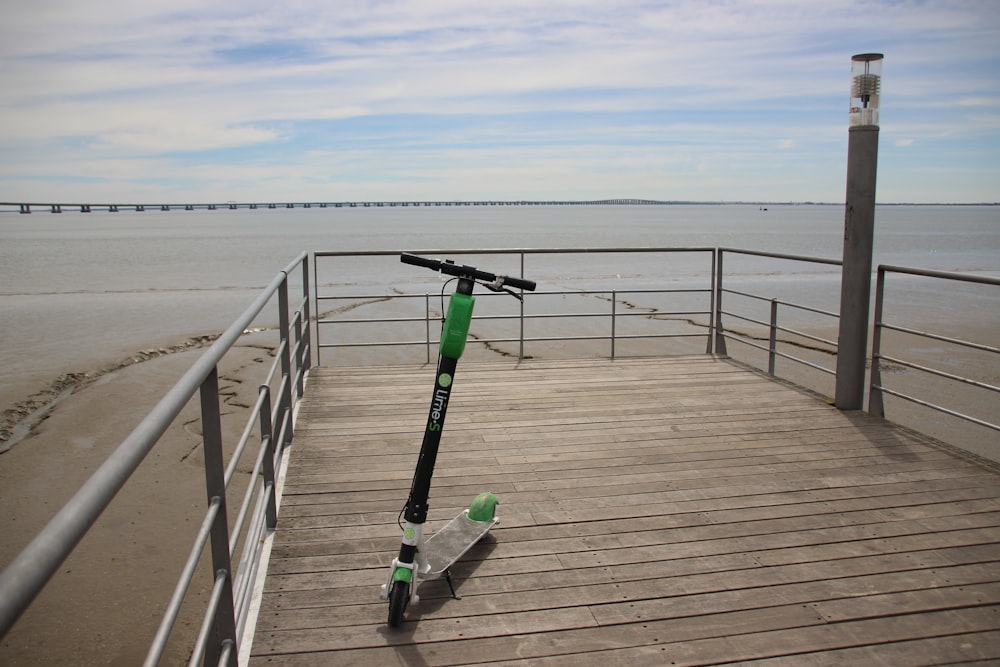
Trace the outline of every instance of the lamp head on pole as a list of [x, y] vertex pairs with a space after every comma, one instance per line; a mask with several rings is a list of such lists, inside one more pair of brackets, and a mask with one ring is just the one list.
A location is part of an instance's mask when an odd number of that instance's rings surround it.
[[881, 84], [881, 73], [883, 54], [874, 53], [856, 55], [852, 57], [851, 70], [852, 79], [850, 105], [850, 127], [863, 126], [879, 126], [879, 111]]

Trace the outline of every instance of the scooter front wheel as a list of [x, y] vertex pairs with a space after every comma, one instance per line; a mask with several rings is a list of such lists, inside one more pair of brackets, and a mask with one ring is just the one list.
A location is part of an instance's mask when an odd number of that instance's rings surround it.
[[404, 615], [410, 598], [410, 583], [405, 581], [394, 581], [389, 594], [389, 602], [388, 625], [393, 628], [398, 627], [402, 621]]

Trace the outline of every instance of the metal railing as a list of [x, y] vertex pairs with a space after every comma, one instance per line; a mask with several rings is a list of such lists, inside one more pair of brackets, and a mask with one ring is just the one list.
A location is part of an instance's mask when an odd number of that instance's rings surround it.
[[[837, 341], [781, 324], [779, 309], [821, 316], [833, 324], [828, 328], [836, 330], [839, 313], [792, 301], [730, 288], [724, 272], [724, 259], [726, 254], [836, 267], [841, 265], [840, 260], [728, 248], [657, 248], [444, 250], [413, 251], [418, 254], [446, 257], [468, 255], [514, 255], [518, 260], [523, 278], [526, 258], [549, 255], [584, 254], [588, 255], [641, 253], [646, 254], [705, 254], [706, 286], [693, 289], [626, 289], [541, 290], [524, 294], [526, 302], [537, 302], [547, 297], [594, 297], [608, 302], [607, 310], [529, 313], [522, 302], [519, 313], [510, 315], [476, 315], [475, 320], [517, 320], [519, 333], [517, 337], [482, 337], [474, 340], [483, 344], [516, 343], [518, 359], [526, 358], [526, 345], [568, 341], [606, 341], [606, 356], [617, 357], [620, 342], [635, 339], [705, 338], [704, 353], [728, 354], [727, 342], [736, 342], [768, 354], [767, 371], [774, 376], [776, 360], [782, 358], [832, 376], [835, 370], [786, 351], [803, 345], [782, 339], [781, 335], [809, 343], [822, 350], [831, 361], [836, 357]], [[402, 346], [424, 346], [427, 364], [432, 361], [438, 334], [431, 322], [441, 317], [440, 309], [433, 308], [437, 295], [428, 292], [388, 294], [382, 293], [322, 294], [319, 286], [322, 258], [395, 257], [399, 252], [376, 251], [372, 252], [325, 252], [315, 254], [316, 308], [319, 313], [327, 302], [351, 304], [391, 301], [419, 300], [423, 302], [423, 312], [418, 316], [383, 316], [360, 318], [319, 318], [317, 334], [317, 363], [322, 363], [322, 350]], [[323, 332], [326, 328], [407, 323], [421, 325], [423, 336], [381, 341], [331, 341]], [[621, 298], [630, 295], [684, 295], [704, 295], [706, 306], [696, 309], [629, 309]], [[621, 321], [634, 317], [663, 320], [702, 317], [705, 323], [686, 333], [622, 333]], [[605, 321], [604, 333], [567, 333], [544, 336], [526, 336], [527, 322], [558, 319]], [[724, 294], [766, 304], [770, 311], [766, 321], [748, 310], [723, 309]], [[723, 320], [765, 327], [767, 334], [758, 338], [736, 326], [723, 326]], [[489, 298], [499, 296], [487, 293], [480, 296]]]
[[[304, 389], [305, 374], [311, 365], [309, 258], [304, 252], [276, 276], [260, 295], [180, 379], [61, 510], [0, 575], [0, 637], [8, 632], [196, 393], [200, 402], [208, 508], [144, 663], [152, 666], [160, 661], [206, 547], [210, 554], [213, 585], [202, 625], [189, 664], [236, 665], [241, 638], [247, 626], [252, 591], [265, 538], [276, 527], [276, 470], [280, 467], [284, 448], [291, 442], [295, 407]], [[276, 297], [279, 341], [273, 361], [259, 388], [258, 398], [228, 462], [224, 458], [219, 389], [219, 363]], [[231, 524], [228, 497], [237, 467], [249, 448], [256, 430], [258, 443], [251, 476]], [[289, 300], [289, 277], [301, 272], [301, 298], [293, 304]]]
[[[684, 289], [623, 287], [616, 289], [542, 290], [524, 294], [525, 300], [516, 314], [478, 314], [474, 320], [517, 321], [517, 335], [475, 337], [473, 341], [490, 346], [505, 343], [517, 345], [516, 358], [531, 356], [545, 343], [577, 341], [604, 342], [599, 355], [615, 358], [623, 341], [645, 339], [705, 338], [704, 353], [728, 354], [727, 344], [735, 343], [767, 354], [766, 371], [776, 376], [776, 360], [783, 359], [833, 377], [837, 348], [836, 333], [839, 314], [835, 311], [730, 286], [737, 278], [725, 276], [726, 256], [812, 264], [822, 273], [841, 268], [841, 260], [730, 248], [693, 247], [689, 248], [653, 247], [649, 248], [598, 248], [462, 250], [423, 250], [413, 253], [443, 257], [507, 255], [516, 259], [522, 277], [537, 278], [536, 272], [552, 256], [579, 254], [583, 262], [600, 255], [622, 255], [626, 266], [635, 254], [671, 256], [686, 253], [694, 257], [704, 256], [704, 263], [692, 270], [705, 273], [705, 286]], [[315, 253], [316, 312], [344, 310], [377, 302], [421, 301], [423, 310], [419, 314], [379, 314], [368, 317], [319, 317], [317, 327], [317, 363], [324, 363], [323, 351], [401, 346], [423, 346], [426, 363], [432, 362], [439, 333], [431, 322], [442, 317], [435, 293], [324, 293], [319, 284], [327, 262], [348, 259], [384, 258], [394, 262], [397, 251], [344, 252]], [[347, 328], [385, 325], [420, 326], [420, 334], [379, 340], [353, 339], [344, 333]], [[704, 299], [694, 309], [631, 307], [626, 298], [636, 295], [647, 297], [693, 296]], [[629, 334], [622, 325], [629, 317], [663, 321], [687, 319], [690, 326], [682, 333], [664, 333], [647, 327], [645, 331]], [[534, 312], [524, 304], [544, 303], [546, 298], [591, 297], [585, 308], [560, 312]], [[552, 320], [573, 321], [572, 330], [544, 335], [527, 335], [532, 324]], [[804, 314], [820, 321], [807, 331], [790, 326], [789, 319]], [[753, 307], [735, 307], [737, 296], [743, 306], [746, 302], [762, 304], [767, 311], [760, 314]], [[608, 304], [606, 309], [592, 308], [597, 298]], [[753, 327], [763, 327], [764, 334], [755, 337]], [[813, 359], [804, 358], [800, 352], [812, 352]], [[492, 298], [500, 295], [485, 293], [478, 298]], [[329, 303], [344, 304], [343, 308], [327, 307]], [[525, 262], [534, 263], [525, 274]]]
[[[689, 248], [526, 249], [460, 250], [413, 250], [414, 254], [445, 257], [506, 255], [518, 258], [521, 277], [526, 277], [525, 264], [527, 259], [546, 255], [645, 254], [649, 255], [686, 253], [705, 256], [706, 285], [702, 288], [672, 289], [607, 289], [543, 290], [524, 293], [517, 314], [495, 314], [475, 315], [473, 321], [517, 321], [518, 337], [476, 337], [469, 341], [487, 345], [516, 342], [518, 348], [517, 359], [526, 358], [526, 344], [577, 341], [607, 341], [609, 357], [617, 356], [619, 341], [649, 339], [705, 338], [705, 353], [712, 353], [715, 309], [715, 249], [703, 247]], [[384, 316], [365, 318], [332, 318], [317, 316], [317, 365], [323, 362], [322, 350], [403, 346], [424, 346], [428, 363], [432, 361], [432, 350], [438, 339], [430, 321], [441, 318], [441, 313], [433, 310], [432, 305], [437, 295], [429, 292], [389, 294], [321, 294], [320, 285], [321, 260], [372, 257], [398, 257], [399, 251], [376, 251], [354, 252], [315, 252], [313, 265], [317, 313], [323, 313], [325, 303], [353, 303], [422, 300], [424, 307], [421, 316]], [[325, 342], [322, 331], [331, 326], [407, 324], [421, 324], [425, 335], [420, 339]], [[702, 295], [707, 303], [701, 309], [628, 311], [619, 297], [638, 294], [648, 295], [685, 294]], [[674, 318], [704, 317], [705, 323], [688, 332], [678, 333], [622, 333], [621, 320], [636, 317], [664, 320]], [[526, 323], [567, 319], [607, 322], [603, 333], [581, 333], [526, 336]], [[607, 300], [607, 310], [530, 313], [526, 308], [526, 303], [539, 302], [545, 298], [573, 296]], [[496, 294], [482, 293], [476, 299], [503, 297]]]
[[[776, 359], [782, 358], [832, 376], [836, 374], [836, 370], [779, 349], [779, 334], [782, 333], [823, 346], [831, 360], [835, 359], [838, 346], [837, 341], [779, 324], [779, 306], [797, 312], [819, 315], [832, 322], [835, 331], [840, 313], [773, 297], [725, 287], [724, 272], [726, 254], [839, 267], [843, 264], [840, 260], [728, 248], [719, 248], [716, 266], [717, 275], [714, 282], [717, 290], [715, 324], [715, 353], [727, 354], [727, 340], [734, 341], [766, 353], [768, 359], [767, 370], [770, 375], [775, 375]], [[768, 304], [769, 315], [766, 321], [750, 315], [723, 308], [723, 296], [727, 294], [744, 298], [755, 302]], [[767, 328], [767, 345], [763, 344], [745, 332], [734, 332], [723, 325], [723, 316]]]
[[[885, 417], [884, 396], [889, 395], [994, 431], [1000, 431], [1000, 424], [975, 417], [938, 403], [928, 398], [923, 398], [885, 386], [882, 377], [883, 365], [891, 364], [917, 371], [922, 374], [992, 393], [1000, 393], [1000, 387], [959, 375], [883, 352], [886, 331], [891, 331], [951, 346], [950, 349], [973, 350], [991, 355], [994, 360], [1000, 352], [998, 347], [889, 323], [884, 319], [885, 292], [888, 275], [893, 274], [935, 279], [954, 283], [958, 282], [994, 286], [1000, 286], [1000, 279], [969, 274], [918, 269], [887, 265], [882, 265], [877, 268], [872, 353], [872, 366], [869, 389], [869, 412], [880, 417]], [[995, 409], [989, 412], [996, 415]]]

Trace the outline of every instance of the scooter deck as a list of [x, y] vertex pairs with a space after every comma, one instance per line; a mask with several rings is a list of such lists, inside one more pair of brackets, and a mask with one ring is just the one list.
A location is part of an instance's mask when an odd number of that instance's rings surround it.
[[434, 579], [441, 576], [491, 529], [495, 525], [500, 521], [497, 517], [487, 521], [475, 521], [467, 518], [467, 511], [464, 511], [427, 540], [424, 546], [428, 568], [427, 573], [420, 573], [420, 577], [426, 579]]

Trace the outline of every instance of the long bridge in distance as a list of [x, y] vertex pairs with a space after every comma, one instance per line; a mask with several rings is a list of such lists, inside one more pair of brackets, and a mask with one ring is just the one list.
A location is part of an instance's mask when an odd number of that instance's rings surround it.
[[99, 211], [113, 212], [158, 210], [162, 211], [181, 210], [210, 210], [324, 208], [412, 207], [499, 206], [543, 206], [596, 205], [615, 206], [683, 204], [696, 202], [664, 201], [645, 199], [623, 198], [619, 199], [585, 200], [470, 200], [462, 201], [440, 200], [401, 201], [276, 202], [240, 202], [180, 204], [44, 203], [0, 202], [0, 210], [18, 211], [23, 214], [29, 214], [37, 210], [59, 213], [66, 211], [78, 211], [84, 213]]

